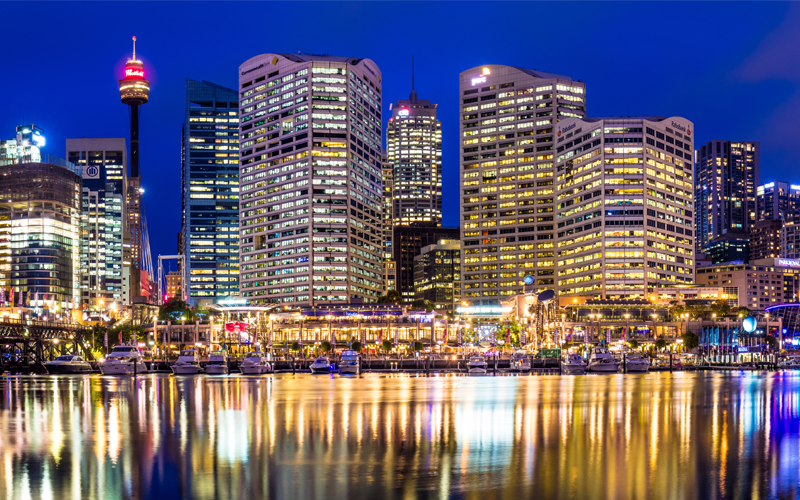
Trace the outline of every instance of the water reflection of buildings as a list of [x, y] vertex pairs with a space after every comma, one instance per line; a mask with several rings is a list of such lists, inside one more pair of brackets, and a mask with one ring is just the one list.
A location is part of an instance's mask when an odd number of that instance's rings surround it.
[[281, 376], [260, 378], [203, 378], [143, 377], [136, 381], [98, 378], [3, 379], [0, 413], [0, 497], [109, 498], [167, 497], [172, 498], [392, 498], [430, 496], [549, 498], [644, 498], [668, 491], [676, 497], [781, 497], [794, 490], [800, 475], [797, 469], [800, 377], [783, 374], [730, 376], [687, 374], [620, 377], [428, 378], [396, 377], [344, 379]]

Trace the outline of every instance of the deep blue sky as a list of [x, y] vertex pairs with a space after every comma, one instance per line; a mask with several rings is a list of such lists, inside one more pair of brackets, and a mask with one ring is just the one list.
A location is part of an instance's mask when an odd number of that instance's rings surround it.
[[713, 139], [761, 140], [762, 180], [800, 181], [797, 149], [800, 109], [800, 6], [793, 3], [654, 2], [470, 3], [200, 3], [3, 3], [0, 45], [4, 50], [0, 87], [0, 138], [12, 139], [15, 125], [34, 116], [46, 133], [49, 153], [63, 156], [67, 137], [128, 137], [128, 112], [119, 99], [117, 84], [125, 58], [131, 55], [131, 36], [136, 34], [138, 54], [145, 62], [151, 82], [151, 101], [142, 108], [141, 135], [142, 172], [153, 256], [175, 253], [180, 221], [180, 146], [186, 77], [236, 88], [238, 64], [257, 54], [307, 52], [371, 58], [383, 72], [384, 117], [391, 101], [409, 97], [411, 56], [416, 55], [418, 97], [438, 102], [443, 128], [445, 225], [458, 226], [458, 73], [481, 64], [504, 64], [568, 75], [586, 81], [588, 113], [592, 116], [647, 115], [682, 116], [694, 121], [698, 143]]

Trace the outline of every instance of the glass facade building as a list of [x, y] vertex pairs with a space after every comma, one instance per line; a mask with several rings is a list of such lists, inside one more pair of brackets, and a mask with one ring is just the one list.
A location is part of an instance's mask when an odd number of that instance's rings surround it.
[[414, 258], [414, 281], [415, 299], [422, 299], [432, 302], [436, 310], [444, 310], [452, 314], [460, 301], [460, 252], [461, 248], [459, 240], [441, 240], [436, 243], [422, 248], [419, 255]]
[[187, 79], [185, 119], [182, 132], [182, 160], [181, 249], [185, 256], [187, 277], [189, 303], [209, 305], [239, 292], [239, 220], [239, 168], [238, 95], [236, 91], [205, 81]]

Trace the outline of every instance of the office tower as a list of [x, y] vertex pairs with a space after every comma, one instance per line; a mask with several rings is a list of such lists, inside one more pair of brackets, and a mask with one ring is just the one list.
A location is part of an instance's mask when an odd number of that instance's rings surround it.
[[[25, 157], [0, 159], [0, 286], [8, 292], [14, 288], [14, 304], [20, 304], [20, 292], [28, 300], [22, 304], [45, 316], [57, 319], [62, 314], [77, 307], [80, 294], [80, 253], [81, 179], [80, 168], [60, 158], [39, 152], [40, 161], [34, 162]], [[6, 301], [10, 303], [12, 299], [6, 294]]]
[[781, 231], [783, 227], [783, 220], [773, 219], [766, 219], [756, 223], [751, 229], [750, 234], [750, 260], [753, 261], [762, 259], [780, 257], [781, 253]]
[[747, 263], [750, 259], [750, 233], [736, 232], [729, 232], [713, 239], [707, 246], [707, 252], [713, 265], [729, 262], [742, 262]]
[[760, 183], [760, 143], [749, 141], [738, 142], [713, 140], [700, 147], [696, 152], [695, 176], [698, 180], [695, 189], [695, 197], [697, 208], [695, 215], [698, 251], [704, 251], [711, 240], [730, 231], [749, 232], [756, 221], [756, 188]]
[[788, 259], [800, 260], [800, 213], [791, 213], [784, 219], [784, 223], [781, 229], [780, 236], [780, 257]]
[[756, 222], [771, 219], [785, 220], [790, 213], [797, 213], [800, 209], [800, 185], [795, 185], [784, 182], [773, 182], [763, 185], [759, 185], [756, 189]]
[[109, 310], [115, 303], [118, 311], [130, 303], [130, 290], [123, 286], [130, 276], [130, 263], [123, 260], [123, 237], [126, 227], [125, 211], [127, 160], [125, 138], [83, 138], [66, 140], [67, 159], [82, 170], [81, 238], [80, 242], [81, 270], [81, 306], [86, 310]]
[[[561, 119], [586, 116], [585, 84], [569, 77], [501, 65], [489, 65], [470, 69], [460, 73], [461, 123], [460, 129], [461, 151], [460, 177], [461, 181], [462, 298], [478, 305], [497, 304], [502, 298], [523, 292], [522, 276], [534, 276], [533, 285], [539, 290], [555, 288], [554, 229], [555, 198], [554, 157], [554, 132]], [[519, 241], [536, 241], [534, 252], [517, 255]]]
[[427, 300], [433, 303], [435, 309], [454, 313], [456, 305], [460, 303], [460, 259], [461, 243], [456, 240], [440, 240], [434, 244], [423, 247], [420, 252], [414, 259], [414, 281], [415, 299]]
[[393, 258], [393, 234], [394, 224], [393, 199], [392, 195], [393, 191], [393, 171], [392, 167], [388, 162], [385, 150], [382, 155], [382, 178], [383, 198], [382, 202], [383, 208], [383, 261], [384, 269], [383, 294], [387, 294], [389, 290], [394, 290], [396, 286], [396, 264]]
[[239, 185], [238, 92], [209, 82], [187, 79], [185, 118], [182, 133], [182, 188], [181, 207], [182, 247], [187, 269], [181, 271], [187, 274], [189, 303], [207, 305], [238, 293], [239, 264], [238, 260], [239, 242]]
[[131, 294], [135, 296], [144, 295], [143, 289], [149, 288], [149, 283], [141, 279], [142, 259], [142, 223], [141, 196], [144, 192], [140, 174], [139, 151], [139, 107], [149, 101], [150, 82], [145, 79], [145, 72], [142, 61], [136, 59], [135, 48], [136, 37], [133, 36], [133, 57], [126, 62], [123, 79], [119, 80], [119, 88], [122, 102], [129, 106], [130, 118], [130, 171], [126, 193], [127, 227], [131, 247], [126, 247], [127, 252], [126, 259], [131, 260]]
[[41, 162], [41, 150], [46, 144], [46, 140], [43, 129], [34, 124], [29, 124], [25, 125], [17, 125], [15, 139], [0, 141], [0, 160], [13, 160], [33, 162], [36, 163]]
[[441, 163], [442, 154], [441, 123], [437, 118], [437, 105], [427, 100], [419, 100], [415, 91], [412, 75], [412, 91], [408, 100], [400, 100], [390, 105], [391, 116], [387, 128], [387, 160], [392, 170], [393, 225], [429, 225], [442, 226], [442, 196]]
[[183, 280], [182, 271], [170, 271], [166, 276], [166, 281], [167, 287], [166, 298], [169, 299], [175, 297], [182, 299], [183, 295], [182, 288], [182, 278]]
[[383, 290], [381, 156], [382, 135], [381, 116], [381, 72], [370, 59], [310, 55], [263, 54], [249, 59], [240, 66], [240, 231], [241, 295], [255, 303], [281, 302], [290, 305], [315, 305], [376, 300]]
[[556, 264], [559, 296], [578, 296], [607, 299], [644, 299], [658, 287], [691, 284], [694, 276], [693, 193], [694, 186], [692, 170], [693, 124], [684, 118], [649, 117], [645, 118], [593, 118], [564, 120], [556, 128], [556, 173], [555, 240], [541, 237], [550, 235], [539, 232], [518, 238], [516, 247], [520, 261], [530, 260], [535, 252], [553, 251]]
[[460, 228], [448, 228], [432, 226], [395, 226], [393, 233], [394, 255], [396, 283], [395, 289], [400, 292], [406, 302], [410, 302], [415, 299], [414, 280], [414, 260], [424, 247], [434, 244], [441, 240], [458, 241], [461, 233]]

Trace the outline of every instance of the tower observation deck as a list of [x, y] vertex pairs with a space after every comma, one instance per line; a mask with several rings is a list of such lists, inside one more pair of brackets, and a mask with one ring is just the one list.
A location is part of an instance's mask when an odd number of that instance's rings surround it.
[[130, 124], [131, 128], [131, 153], [130, 157], [131, 173], [131, 177], [139, 177], [139, 106], [148, 102], [150, 86], [150, 82], [145, 79], [145, 72], [142, 61], [136, 59], [135, 48], [136, 37], [134, 35], [133, 40], [133, 57], [126, 62], [124, 78], [119, 81], [119, 88], [122, 102], [130, 106], [131, 118]]

